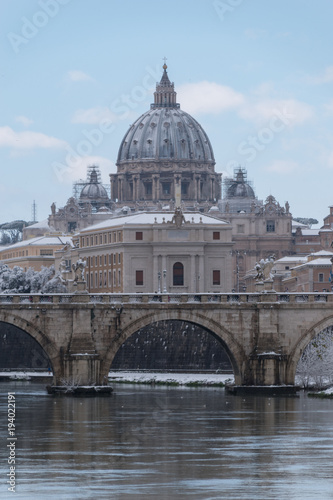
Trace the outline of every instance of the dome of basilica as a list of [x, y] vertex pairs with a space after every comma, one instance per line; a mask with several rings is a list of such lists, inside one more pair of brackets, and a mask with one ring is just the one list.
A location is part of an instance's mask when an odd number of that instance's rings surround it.
[[154, 94], [154, 101], [150, 110], [137, 119], [127, 132], [120, 146], [117, 165], [123, 161], [139, 159], [189, 161], [210, 162], [215, 163], [212, 147], [207, 135], [199, 123], [191, 116], [180, 109], [180, 105], [176, 101], [176, 93], [173, 85], [170, 81], [166, 71], [167, 66], [163, 65], [164, 72]]
[[177, 108], [162, 108], [158, 109], [152, 109], [144, 114], [130, 127], [121, 144], [119, 151], [117, 164], [125, 160], [147, 159], [162, 160], [194, 160], [207, 162], [214, 162], [214, 157], [212, 147], [208, 138], [205, 132], [199, 123], [191, 116], [187, 113]]
[[117, 162], [117, 174], [110, 174], [111, 188], [111, 199], [132, 207], [145, 202], [145, 207], [175, 201], [177, 189], [179, 190], [182, 202], [191, 207], [206, 206], [217, 201], [220, 197], [221, 191], [221, 174], [214, 172], [215, 161], [212, 147], [207, 135], [201, 126], [192, 116], [180, 109], [180, 105], [176, 101], [176, 93], [173, 85], [170, 81], [164, 64], [162, 77], [154, 93], [154, 100], [149, 110], [138, 118], [129, 129], [122, 140], [119, 150]]

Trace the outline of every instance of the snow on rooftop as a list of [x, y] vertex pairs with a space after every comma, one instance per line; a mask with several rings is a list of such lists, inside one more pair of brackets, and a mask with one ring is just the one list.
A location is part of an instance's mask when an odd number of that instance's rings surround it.
[[331, 267], [332, 265], [331, 259], [329, 258], [317, 258], [312, 260], [298, 266], [295, 266], [295, 268], [308, 267], [319, 267], [327, 266]]
[[331, 257], [333, 256], [333, 252], [324, 250], [322, 250], [309, 254], [312, 256], [331, 256]]
[[46, 220], [40, 221], [35, 223], [25, 227], [30, 229], [33, 228], [39, 229], [40, 228], [46, 229], [49, 229], [49, 226], [47, 218]]
[[70, 237], [66, 236], [67, 237], [57, 236], [45, 236], [37, 237], [26, 240], [23, 240], [15, 244], [7, 246], [3, 249], [10, 250], [30, 246], [42, 246], [53, 245], [51, 246], [60, 245], [64, 245], [67, 243], [71, 243]]
[[[141, 212], [138, 213], [120, 216], [108, 219], [104, 221], [86, 228], [81, 231], [82, 233], [94, 230], [95, 231], [115, 226], [132, 225], [142, 225], [171, 223], [174, 213], [175, 212]], [[186, 223], [220, 225], [227, 225], [228, 223], [212, 216], [196, 212], [192, 212], [183, 214]]]

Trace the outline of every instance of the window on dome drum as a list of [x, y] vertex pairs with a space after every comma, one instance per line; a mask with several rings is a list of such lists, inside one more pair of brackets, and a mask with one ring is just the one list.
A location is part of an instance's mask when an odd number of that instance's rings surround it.
[[213, 285], [220, 285], [220, 270], [213, 270]]
[[220, 232], [216, 231], [214, 231], [213, 234], [213, 240], [220, 240]]
[[152, 184], [150, 183], [145, 183], [145, 190], [146, 196], [151, 196], [152, 194]]
[[136, 232], [136, 240], [143, 240], [143, 232], [139, 231], [141, 232]]
[[184, 267], [182, 263], [178, 262], [176, 262], [173, 267], [173, 286], [183, 286], [184, 284]]
[[275, 232], [275, 221], [273, 220], [268, 220], [266, 224], [266, 231], [269, 232]]
[[164, 195], [169, 195], [171, 191], [171, 184], [168, 182], [162, 182], [162, 191]]
[[143, 286], [143, 270], [136, 270], [136, 286]]
[[188, 193], [189, 184], [187, 183], [182, 182], [181, 185], [181, 194], [183, 195], [187, 195]]
[[318, 281], [320, 282], [324, 282], [324, 277], [323, 273], [319, 273], [318, 276]]

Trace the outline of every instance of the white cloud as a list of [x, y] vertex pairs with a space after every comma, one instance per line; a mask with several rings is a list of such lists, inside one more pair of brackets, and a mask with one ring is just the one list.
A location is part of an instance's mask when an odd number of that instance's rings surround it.
[[266, 37], [267, 33], [267, 31], [265, 30], [260, 30], [249, 29], [245, 30], [245, 37], [249, 39], [255, 40]]
[[319, 75], [310, 77], [309, 78], [310, 83], [317, 84], [321, 84], [333, 82], [333, 66], [329, 66], [327, 67], [326, 67], [323, 73]]
[[73, 81], [94, 81], [94, 79], [90, 76], [82, 71], [78, 70], [69, 70], [67, 74], [70, 80]]
[[[99, 167], [103, 184], [109, 184], [110, 180], [109, 177], [109, 173], [116, 172], [116, 168], [113, 162], [107, 158], [100, 156], [95, 156], [86, 156], [78, 158], [76, 162], [72, 164], [70, 168], [67, 168], [62, 176], [61, 180], [67, 184], [71, 184], [81, 179], [86, 179], [87, 175], [87, 167], [90, 166], [95, 165]], [[56, 170], [55, 172], [56, 176], [57, 174]]]
[[202, 82], [186, 84], [182, 85], [177, 89], [178, 99], [181, 104], [182, 109], [190, 113], [197, 114], [201, 113], [218, 114], [228, 109], [238, 107], [243, 103], [244, 99], [243, 95], [237, 92], [231, 88], [214, 82], [202, 81]]
[[329, 114], [333, 114], [333, 100], [332, 100], [324, 106], [325, 111]]
[[313, 116], [313, 110], [311, 106], [305, 103], [292, 99], [265, 99], [263, 100], [259, 100], [252, 102], [250, 100], [243, 106], [239, 109], [239, 114], [242, 118], [253, 122], [258, 125], [262, 125], [270, 121], [275, 116], [284, 117], [284, 123], [287, 125], [295, 125], [303, 123]]
[[27, 127], [34, 123], [33, 120], [30, 119], [22, 115], [15, 117], [15, 121], [22, 124], [23, 125]]
[[16, 132], [12, 130], [9, 126], [0, 127], [0, 147], [8, 147], [14, 149], [27, 150], [43, 148], [44, 149], [65, 148], [66, 142], [51, 136], [48, 136], [42, 133], [29, 131], [20, 132]]
[[297, 170], [299, 166], [298, 163], [290, 160], [275, 160], [269, 165], [265, 168], [267, 171], [276, 173], [281, 174], [289, 174]]
[[80, 109], [75, 112], [72, 118], [72, 123], [98, 124], [105, 120], [109, 120], [113, 122], [119, 120], [119, 116], [114, 113], [112, 113], [110, 109], [106, 107], [97, 107], [93, 108], [85, 109]]

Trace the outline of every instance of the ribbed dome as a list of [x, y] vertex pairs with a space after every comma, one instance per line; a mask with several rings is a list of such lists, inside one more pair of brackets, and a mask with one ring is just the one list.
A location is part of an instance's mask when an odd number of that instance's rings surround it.
[[255, 198], [255, 195], [253, 189], [248, 185], [249, 184], [236, 182], [230, 186], [227, 192], [227, 198], [239, 197], [254, 198]]
[[109, 197], [106, 190], [103, 186], [98, 179], [98, 175], [94, 167], [90, 174], [90, 181], [83, 188], [80, 195], [80, 202], [93, 202], [100, 203], [104, 201], [109, 201]]
[[215, 162], [212, 147], [208, 137], [199, 123], [187, 113], [177, 108], [165, 107], [157, 109], [152, 109], [144, 114], [130, 127], [121, 144], [119, 151], [117, 163], [130, 160], [148, 159], [155, 160], [196, 160], [200, 162]]
[[242, 197], [243, 198], [255, 198], [255, 194], [253, 189], [246, 180], [246, 175], [245, 177], [244, 172], [240, 167], [235, 173], [235, 180], [231, 181], [226, 194], [226, 198]]

